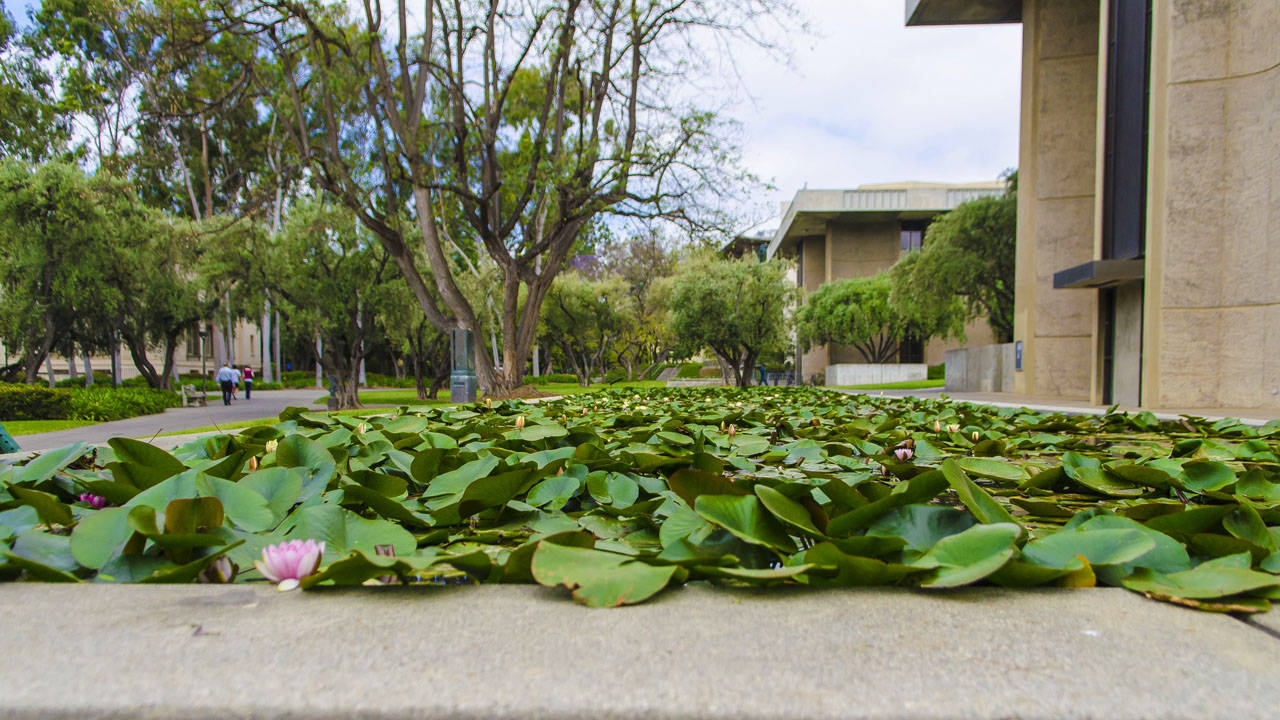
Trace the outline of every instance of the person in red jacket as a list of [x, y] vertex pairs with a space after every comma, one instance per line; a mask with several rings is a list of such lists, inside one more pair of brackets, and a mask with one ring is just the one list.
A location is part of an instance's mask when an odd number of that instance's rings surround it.
[[246, 365], [243, 369], [242, 375], [246, 394], [245, 400], [250, 400], [254, 376], [254, 371], [251, 366]]

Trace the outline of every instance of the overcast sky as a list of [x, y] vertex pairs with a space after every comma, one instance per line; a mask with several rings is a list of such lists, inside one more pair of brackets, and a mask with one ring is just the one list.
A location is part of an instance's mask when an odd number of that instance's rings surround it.
[[743, 125], [742, 142], [746, 166], [777, 189], [762, 192], [756, 202], [772, 210], [780, 200], [788, 200], [799, 188], [844, 188], [866, 183], [902, 181], [989, 181], [1017, 163], [1021, 25], [905, 28], [903, 0], [796, 0], [817, 34], [791, 37], [791, 68], [761, 51], [740, 53], [737, 64], [753, 100], [732, 111]]

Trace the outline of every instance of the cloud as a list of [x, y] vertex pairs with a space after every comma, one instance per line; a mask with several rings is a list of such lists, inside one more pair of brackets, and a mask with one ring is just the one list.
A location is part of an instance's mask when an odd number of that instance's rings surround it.
[[729, 108], [728, 114], [742, 124], [741, 142], [747, 167], [778, 189], [757, 193], [752, 205], [769, 213], [800, 188], [842, 188], [867, 183], [906, 180], [939, 181], [990, 180], [1017, 163], [1019, 117], [1021, 25], [905, 28], [903, 0], [798, 0], [801, 11], [818, 34], [794, 34], [780, 41], [793, 49], [789, 63], [761, 49], [738, 47], [735, 58], [747, 98]]

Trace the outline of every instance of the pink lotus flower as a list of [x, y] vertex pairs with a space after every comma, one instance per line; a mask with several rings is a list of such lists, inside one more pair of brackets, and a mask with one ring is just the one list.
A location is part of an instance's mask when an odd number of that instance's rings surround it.
[[324, 542], [317, 542], [311, 539], [303, 540], [296, 539], [263, 548], [262, 559], [255, 561], [254, 565], [263, 576], [276, 583], [279, 590], [284, 591], [298, 588], [300, 579], [317, 572], [325, 546]]
[[898, 460], [902, 462], [908, 462], [913, 456], [913, 449], [906, 447], [901, 447], [894, 450], [893, 453]]
[[107, 506], [108, 503], [105, 497], [89, 493], [83, 493], [78, 497], [81, 501], [86, 503], [95, 509], [101, 509]]

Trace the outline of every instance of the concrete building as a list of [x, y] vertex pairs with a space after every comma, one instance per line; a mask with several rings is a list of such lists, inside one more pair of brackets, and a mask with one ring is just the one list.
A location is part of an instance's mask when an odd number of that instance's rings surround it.
[[[1002, 181], [956, 184], [913, 182], [867, 185], [845, 190], [800, 190], [785, 208], [780, 224], [767, 248], [768, 257], [793, 258], [797, 265], [797, 283], [807, 295], [832, 280], [871, 276], [891, 267], [905, 254], [921, 247], [925, 228], [932, 219], [966, 201], [980, 197], [999, 195], [1006, 189]], [[870, 362], [861, 351], [848, 346], [823, 345], [798, 354], [799, 377], [806, 379], [824, 374], [828, 365]], [[943, 363], [946, 350], [961, 346], [958, 341], [936, 339], [927, 343], [904, 343], [900, 351], [901, 363]], [[967, 325], [965, 345], [982, 345], [994, 342], [991, 329], [983, 319]]]
[[1275, 0], [906, 0], [907, 25], [1021, 22], [1023, 34], [1015, 341], [1021, 343], [1021, 365], [1014, 375], [1015, 391], [1026, 395], [1160, 408], [1280, 408], [1280, 39], [1280, 3]]

